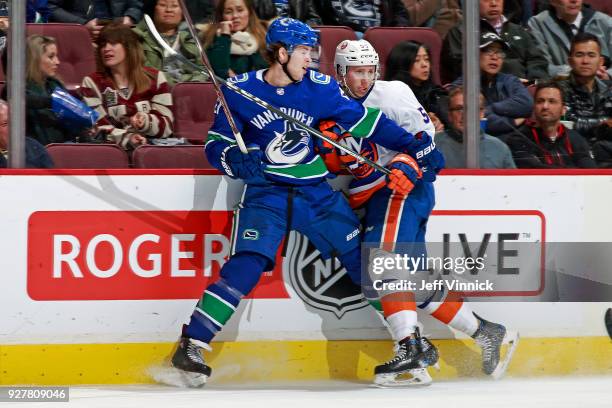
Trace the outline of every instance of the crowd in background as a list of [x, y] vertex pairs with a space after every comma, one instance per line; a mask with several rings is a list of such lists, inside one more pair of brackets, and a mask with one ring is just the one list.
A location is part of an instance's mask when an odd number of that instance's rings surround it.
[[[583, 168], [612, 167], [612, 17], [606, 13], [605, 2], [574, 0], [480, 0], [481, 139], [480, 156], [482, 168]], [[27, 23], [76, 23], [84, 26], [89, 34], [97, 68], [83, 79], [77, 90], [67, 88], [58, 74], [60, 42], [43, 35], [29, 35], [26, 46], [27, 69], [26, 100], [26, 146], [38, 159], [27, 163], [33, 167], [50, 167], [48, 161], [40, 160], [41, 146], [53, 143], [115, 143], [127, 150], [175, 136], [171, 88], [180, 82], [208, 82], [195, 42], [187, 28], [178, 0], [27, 0]], [[185, 0], [215, 74], [223, 79], [269, 66], [263, 55], [267, 25], [276, 17], [292, 17], [313, 25], [349, 26], [359, 38], [371, 27], [431, 27], [442, 39], [440, 72], [435, 72], [430, 48], [416, 41], [399, 41], [386, 58], [384, 80], [400, 80], [409, 85], [435, 124], [437, 143], [451, 169], [465, 167], [463, 151], [462, 0]], [[158, 44], [144, 21], [143, 14], [150, 15], [163, 40], [199, 68], [188, 66]], [[0, 1], [0, 49], [6, 48], [6, 34], [9, 26], [7, 1]], [[67, 116], [64, 101], [71, 97], [83, 105], [78, 117]], [[0, 123], [9, 107], [0, 103]], [[0, 138], [0, 150], [6, 154], [6, 138]], [[3, 66], [6, 73], [7, 52], [3, 52]], [[0, 167], [7, 164], [0, 153]]]

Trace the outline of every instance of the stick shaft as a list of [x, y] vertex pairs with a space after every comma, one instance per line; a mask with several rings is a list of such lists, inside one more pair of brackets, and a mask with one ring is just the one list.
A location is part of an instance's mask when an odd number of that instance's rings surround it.
[[190, 33], [194, 40], [202, 62], [207, 70], [216, 91], [217, 96], [224, 111], [233, 134], [240, 149], [244, 154], [248, 154], [246, 146], [236, 125], [226, 100], [220, 88], [219, 83], [213, 69], [202, 45], [199, 37], [197, 33], [192, 19], [184, 1], [185, 0], [179, 0], [180, 7], [181, 7], [183, 16], [188, 27]]
[[[342, 145], [315, 129], [293, 118], [274, 106], [229, 82], [215, 75], [212, 70], [204, 70], [168, 45], [160, 36], [149, 16], [145, 14], [145, 20], [154, 37], [163, 48], [170, 54], [175, 56], [183, 63], [190, 66], [194, 70], [206, 73], [210, 75], [220, 100], [229, 121], [232, 116], [228, 115], [229, 109], [222, 92], [219, 83], [228, 87], [228, 88], [249, 100], [287, 120], [313, 135], [325, 141], [344, 153], [349, 155], [356, 159], [361, 163], [365, 163], [386, 175], [390, 174], [390, 170]], [[234, 136], [241, 134], [237, 130]], [[246, 147], [244, 153], [246, 153]]]

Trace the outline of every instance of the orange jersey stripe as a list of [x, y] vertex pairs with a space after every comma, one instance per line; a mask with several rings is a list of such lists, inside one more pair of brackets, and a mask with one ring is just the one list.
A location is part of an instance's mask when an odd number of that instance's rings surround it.
[[393, 194], [389, 203], [385, 219], [385, 224], [382, 236], [383, 247], [386, 251], [393, 252], [398, 233], [402, 210], [406, 196]]
[[389, 294], [381, 298], [381, 304], [383, 309], [383, 313], [386, 318], [398, 312], [407, 310], [412, 311], [416, 311], [416, 305], [414, 295], [413, 293], [405, 292], [394, 292], [396, 293]]
[[463, 303], [462, 299], [454, 301], [445, 300], [435, 312], [430, 315], [443, 323], [448, 324], [451, 322], [458, 313]]

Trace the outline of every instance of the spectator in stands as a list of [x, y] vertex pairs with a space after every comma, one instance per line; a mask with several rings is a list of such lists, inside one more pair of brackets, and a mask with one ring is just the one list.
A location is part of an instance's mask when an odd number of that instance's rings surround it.
[[185, 0], [185, 4], [193, 21], [195, 25], [202, 24], [211, 23], [214, 17], [214, 13], [216, 5], [216, 0]]
[[[34, 139], [29, 137], [25, 137], [25, 150], [26, 167], [31, 168], [53, 168], [53, 162], [46, 150], [41, 144]], [[7, 168], [7, 156], [9, 145], [9, 129], [8, 125], [9, 115], [9, 106], [4, 100], [0, 100], [0, 168]]]
[[438, 133], [443, 130], [448, 124], [448, 95], [447, 91], [432, 82], [431, 56], [429, 50], [422, 44], [418, 42], [408, 41], [402, 41], [395, 46], [391, 51], [387, 61], [385, 73], [385, 80], [389, 81], [396, 80], [403, 82], [410, 86], [417, 99], [426, 110], [431, 118]]
[[[482, 33], [492, 32], [501, 37], [510, 47], [506, 52], [506, 57], [501, 72], [518, 77], [523, 83], [532, 82], [538, 79], [548, 79], [548, 64], [537, 45], [535, 38], [523, 27], [508, 20], [502, 12], [504, 8], [504, 0], [480, 0], [480, 29]], [[463, 30], [461, 22], [450, 30], [444, 41], [442, 53], [442, 67], [444, 67], [444, 77], [448, 80], [453, 81], [462, 74], [463, 48], [463, 42], [462, 38]]]
[[366, 0], [354, 0], [350, 1], [342, 0], [315, 0], [317, 3], [317, 8], [322, 19], [324, 25], [347, 26], [351, 28], [357, 33], [359, 38], [368, 28], [375, 27], [407, 27], [412, 25], [407, 11], [401, 0], [381, 0], [377, 2]]
[[126, 25], [131, 26], [139, 22], [142, 18], [142, 0], [48, 0], [51, 13], [50, 22], [75, 23], [83, 25], [88, 29], [94, 42], [95, 42], [104, 25], [108, 23], [112, 20], [117, 20]]
[[[143, 11], [151, 16], [158, 31], [162, 37], [171, 47], [190, 60], [204, 69], [195, 41], [184, 24], [182, 11], [178, 0], [146, 0]], [[166, 55], [165, 51], [156, 41], [143, 19], [133, 30], [140, 36], [145, 58], [145, 66], [163, 71], [170, 86], [180, 82], [190, 82], [205, 81], [209, 79], [208, 75], [192, 69], [178, 60], [175, 56]]]
[[251, 0], [219, 0], [215, 13], [214, 23], [202, 27], [204, 44], [207, 54], [215, 73], [222, 78], [226, 78], [254, 70], [265, 68], [268, 66], [261, 52], [266, 50], [265, 39], [267, 27], [257, 16], [252, 4]]
[[97, 64], [97, 71], [84, 78], [81, 90], [87, 104], [99, 113], [98, 128], [104, 135], [107, 141], [116, 143], [126, 149], [147, 143], [147, 138], [166, 138], [172, 134], [173, 119], [170, 89], [163, 73], [143, 65], [144, 59], [143, 51], [137, 35], [128, 26], [117, 23], [112, 23], [103, 28], [98, 39]]
[[410, 20], [414, 26], [424, 26], [433, 28], [443, 40], [450, 29], [462, 21], [462, 13], [460, 0], [402, 0], [408, 12]]
[[[515, 127], [522, 125], [526, 119], [532, 115], [533, 100], [527, 89], [515, 75], [500, 73], [508, 46], [497, 34], [491, 32], [481, 33], [480, 47], [481, 91], [484, 95], [486, 100], [485, 116], [487, 120], [486, 133], [503, 138], [506, 135], [515, 131]], [[463, 84], [463, 78], [459, 78], [453, 85], [459, 85]]]
[[602, 80], [597, 76], [601, 69], [603, 58], [599, 39], [590, 33], [579, 33], [573, 38], [570, 49], [569, 64], [571, 68], [570, 77], [560, 83], [565, 92], [568, 109], [567, 110], [566, 119], [575, 123], [574, 128], [586, 138], [591, 143], [597, 162], [609, 161], [612, 150], [612, 82]]
[[26, 23], [47, 23], [49, 19], [51, 11], [48, 6], [48, 0], [27, 0], [26, 19]]
[[[463, 119], [464, 107], [464, 92], [463, 87], [459, 86], [452, 89], [449, 93], [449, 115], [450, 125], [448, 129], [441, 133], [436, 134], [435, 140], [437, 148], [442, 152], [445, 158], [447, 168], [466, 168], [463, 137], [465, 127]], [[516, 168], [510, 151], [507, 145], [500, 140], [487, 134], [481, 129], [479, 146], [480, 164], [480, 168]], [[480, 118], [484, 119], [484, 107], [485, 101], [484, 96], [480, 93]]]
[[549, 64], [548, 69], [551, 77], [567, 77], [571, 69], [567, 63], [571, 41], [574, 36], [581, 32], [593, 34], [600, 39], [601, 53], [606, 59], [604, 66], [608, 67], [597, 72], [600, 79], [608, 79], [612, 72], [610, 61], [612, 50], [612, 17], [583, 6], [583, 0], [553, 0], [549, 9], [538, 14], [530, 19], [528, 24], [532, 33], [538, 42], [540, 51], [543, 53]]
[[8, 9], [8, 0], [0, 0], [0, 53], [3, 53], [7, 43], [8, 39], [8, 31], [10, 26], [9, 22]]
[[322, 25], [322, 21], [315, 7], [314, 0], [253, 0], [253, 4], [258, 17], [263, 20], [271, 20], [278, 17], [290, 17], [301, 21], [312, 26]]
[[[88, 130], [81, 127], [75, 127], [72, 122], [68, 122], [63, 118], [58, 117], [59, 111], [52, 101], [52, 94], [57, 90], [66, 92], [66, 88], [57, 75], [58, 68], [60, 63], [58, 56], [58, 47], [54, 38], [40, 35], [33, 35], [27, 38], [26, 47], [26, 124], [27, 134], [42, 144], [74, 142]], [[2, 56], [3, 70], [7, 71], [7, 56], [5, 52]], [[6, 100], [7, 90], [6, 86], [2, 91], [1, 97]]]
[[509, 136], [506, 141], [512, 152], [515, 163], [521, 168], [593, 168], [597, 167], [592, 157], [588, 143], [580, 134], [562, 125], [561, 119], [565, 113], [564, 92], [557, 82], [547, 82], [536, 85], [534, 112], [535, 121], [528, 120], [520, 133], [518, 132]]

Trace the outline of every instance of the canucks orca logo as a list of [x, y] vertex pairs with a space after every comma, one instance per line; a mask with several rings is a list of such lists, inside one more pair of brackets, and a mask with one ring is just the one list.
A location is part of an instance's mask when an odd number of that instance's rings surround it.
[[282, 164], [293, 164], [300, 163], [310, 152], [309, 144], [310, 138], [309, 133], [292, 123], [285, 121], [285, 128], [283, 133], [275, 132], [276, 137], [270, 141], [266, 148], [266, 156], [271, 163]]
[[289, 282], [296, 293], [305, 303], [317, 309], [332, 312], [339, 320], [346, 312], [366, 307], [368, 303], [361, 293], [361, 288], [353, 283], [346, 270], [337, 259], [322, 260], [320, 253], [306, 237], [292, 230], [288, 237], [287, 256], [283, 261], [284, 282]]

